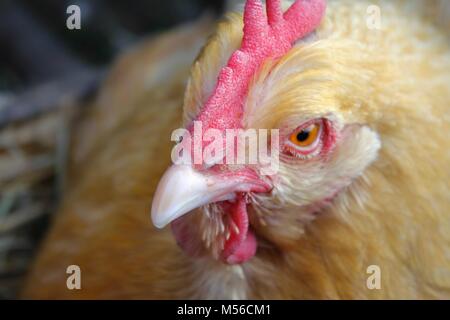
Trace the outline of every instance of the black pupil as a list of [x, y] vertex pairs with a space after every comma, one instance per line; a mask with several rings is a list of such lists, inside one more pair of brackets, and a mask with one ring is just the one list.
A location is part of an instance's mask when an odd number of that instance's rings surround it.
[[310, 133], [311, 132], [303, 130], [297, 134], [297, 140], [301, 142], [302, 142], [306, 141], [309, 137]]

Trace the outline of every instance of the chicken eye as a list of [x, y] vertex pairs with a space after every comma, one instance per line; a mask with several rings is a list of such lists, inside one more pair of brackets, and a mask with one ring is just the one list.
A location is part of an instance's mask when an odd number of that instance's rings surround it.
[[290, 139], [291, 142], [295, 145], [303, 148], [312, 146], [317, 140], [318, 140], [321, 129], [321, 125], [318, 123], [314, 123], [316, 124], [312, 124], [306, 128], [304, 128], [291, 134]]
[[330, 147], [330, 123], [325, 119], [314, 119], [303, 124], [286, 136], [285, 137], [283, 148], [283, 153], [303, 159], [309, 159], [321, 153], [324, 147]]

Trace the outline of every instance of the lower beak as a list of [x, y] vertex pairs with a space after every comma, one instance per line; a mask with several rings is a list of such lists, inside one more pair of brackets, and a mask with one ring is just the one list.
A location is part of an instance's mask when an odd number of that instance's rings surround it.
[[261, 189], [264, 183], [255, 179], [249, 179], [249, 175], [232, 174], [219, 176], [218, 174], [205, 174], [195, 171], [191, 166], [183, 165], [173, 165], [166, 171], [161, 180], [154, 195], [151, 211], [151, 217], [154, 225], [158, 228], [162, 228], [176, 219], [201, 206], [211, 203], [220, 201], [233, 200], [238, 192], [249, 192], [256, 188]]

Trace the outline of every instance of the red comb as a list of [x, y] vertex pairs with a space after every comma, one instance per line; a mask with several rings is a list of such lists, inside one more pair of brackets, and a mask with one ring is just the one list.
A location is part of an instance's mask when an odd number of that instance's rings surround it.
[[202, 121], [203, 129], [212, 128], [223, 130], [228, 129], [233, 129], [242, 127], [241, 123], [243, 110], [243, 102], [248, 90], [249, 83], [254, 75], [267, 59], [279, 59], [291, 49], [295, 41], [312, 32], [319, 24], [325, 11], [325, 0], [297, 0], [284, 14], [281, 5], [281, 0], [266, 0], [266, 13], [260, 0], [247, 0], [244, 13], [244, 33], [241, 48], [233, 53], [227, 64], [220, 72], [215, 90], [209, 98], [199, 114], [197, 121]]

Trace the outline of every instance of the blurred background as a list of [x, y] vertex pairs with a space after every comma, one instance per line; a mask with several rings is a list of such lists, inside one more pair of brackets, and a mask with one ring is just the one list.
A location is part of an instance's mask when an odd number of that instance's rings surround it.
[[[225, 0], [39, 0], [0, 0], [0, 249], [0, 299], [15, 298], [24, 276], [58, 203], [64, 183], [64, 169], [70, 135], [70, 120], [73, 115], [73, 105], [79, 105], [94, 94], [109, 66], [120, 53], [140, 41], [177, 25], [197, 19], [204, 15], [220, 16], [225, 7]], [[65, 26], [68, 18], [67, 8], [71, 5], [77, 5], [81, 12], [81, 30], [70, 30]]]

